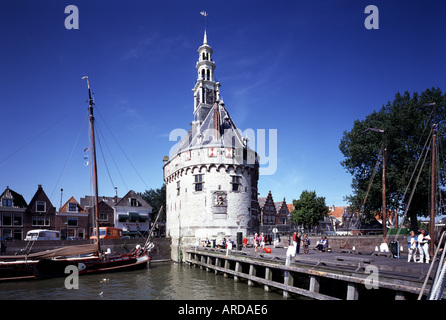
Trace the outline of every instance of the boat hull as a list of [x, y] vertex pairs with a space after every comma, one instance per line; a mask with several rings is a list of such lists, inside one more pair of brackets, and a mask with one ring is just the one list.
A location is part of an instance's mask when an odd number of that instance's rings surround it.
[[14, 262], [4, 262], [0, 263], [0, 281], [26, 280], [35, 279], [34, 272], [34, 268], [38, 261], [16, 261]]
[[129, 271], [145, 268], [149, 260], [148, 255], [143, 255], [139, 257], [123, 255], [125, 256], [121, 256], [113, 257], [102, 260], [98, 257], [63, 259], [43, 259], [35, 264], [33, 272], [36, 279], [43, 279], [59, 277], [65, 277], [71, 273], [72, 273], [73, 268], [66, 268], [72, 266], [76, 267], [79, 275], [93, 274], [110, 272]]

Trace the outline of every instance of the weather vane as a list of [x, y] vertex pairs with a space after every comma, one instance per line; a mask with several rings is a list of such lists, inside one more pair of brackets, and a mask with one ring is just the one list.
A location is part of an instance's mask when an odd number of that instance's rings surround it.
[[204, 15], [204, 24], [206, 30], [207, 24], [207, 19], [208, 13], [205, 11], [201, 11], [200, 13], [203, 17]]

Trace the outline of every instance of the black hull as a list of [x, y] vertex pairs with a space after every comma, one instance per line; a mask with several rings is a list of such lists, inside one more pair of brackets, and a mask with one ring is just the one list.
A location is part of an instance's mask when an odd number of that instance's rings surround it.
[[34, 268], [37, 262], [37, 261], [27, 263], [23, 262], [12, 263], [0, 264], [0, 282], [7, 281], [28, 280], [35, 279], [34, 272]]
[[97, 257], [81, 259], [63, 259], [61, 260], [45, 259], [40, 260], [34, 267], [34, 275], [36, 279], [45, 279], [59, 277], [66, 277], [73, 272], [74, 268], [66, 268], [69, 266], [75, 266], [79, 275], [93, 274], [124, 271], [130, 271], [145, 268], [149, 260], [148, 256], [145, 255], [140, 257], [130, 257], [126, 256], [113, 258], [102, 261]]

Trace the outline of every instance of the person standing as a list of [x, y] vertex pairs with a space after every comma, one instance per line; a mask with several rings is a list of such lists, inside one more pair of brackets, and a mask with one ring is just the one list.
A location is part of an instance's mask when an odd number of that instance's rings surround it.
[[296, 249], [297, 252], [297, 232], [295, 231], [292, 237], [293, 245]]
[[410, 231], [410, 237], [409, 235], [407, 239], [408, 245], [408, 262], [410, 262], [412, 258], [412, 256], [415, 263], [416, 261], [416, 253], [418, 245], [418, 237], [416, 237], [414, 231]]
[[265, 237], [263, 231], [260, 236], [260, 240], [261, 252], [264, 250], [265, 246]]
[[297, 234], [296, 243], [297, 241], [296, 248], [296, 254], [299, 254], [300, 252], [301, 238], [301, 234], [299, 231]]
[[255, 233], [254, 240], [255, 253], [256, 251], [257, 253], [257, 249], [260, 243], [260, 239], [257, 233]]
[[430, 256], [429, 255], [428, 248], [429, 250], [429, 244], [428, 244], [431, 239], [429, 235], [426, 235], [426, 231], [425, 229], [421, 229], [420, 232], [421, 232], [419, 236], [418, 237], [418, 246], [420, 253], [420, 261], [419, 259], [418, 263], [423, 263], [424, 259], [424, 256], [426, 259], [426, 263], [429, 263]]
[[309, 249], [310, 241], [306, 234], [307, 233], [304, 233], [302, 239], [302, 243], [304, 250], [304, 254], [309, 254]]

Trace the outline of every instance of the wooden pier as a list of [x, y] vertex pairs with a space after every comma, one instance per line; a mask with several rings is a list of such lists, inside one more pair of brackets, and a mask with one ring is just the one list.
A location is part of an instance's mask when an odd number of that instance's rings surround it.
[[[286, 249], [278, 250], [274, 249], [278, 254], [257, 253], [242, 251], [230, 251], [198, 247], [185, 250], [185, 262], [189, 264], [226, 277], [233, 277], [234, 281], [246, 281], [249, 286], [263, 286], [265, 291], [277, 291], [282, 293], [284, 298], [291, 298], [295, 297], [322, 300], [354, 300], [371, 299], [382, 300], [386, 299], [405, 300], [416, 300], [421, 290], [429, 264], [407, 263], [405, 259], [395, 259], [378, 253], [369, 255], [363, 255], [347, 253], [300, 254], [290, 259], [286, 259]], [[427, 295], [430, 287], [430, 282], [422, 294]]]

